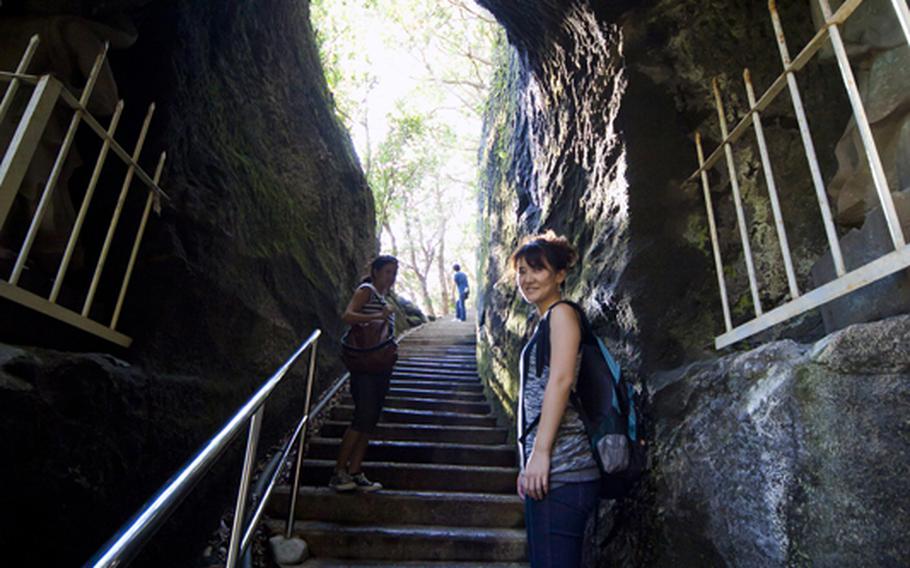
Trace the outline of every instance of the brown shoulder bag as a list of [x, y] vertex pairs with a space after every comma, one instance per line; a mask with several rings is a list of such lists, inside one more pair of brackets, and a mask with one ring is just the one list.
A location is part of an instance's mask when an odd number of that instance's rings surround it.
[[342, 337], [342, 359], [346, 367], [351, 373], [376, 375], [390, 373], [397, 359], [397, 342], [394, 337], [389, 320], [383, 319], [356, 324]]

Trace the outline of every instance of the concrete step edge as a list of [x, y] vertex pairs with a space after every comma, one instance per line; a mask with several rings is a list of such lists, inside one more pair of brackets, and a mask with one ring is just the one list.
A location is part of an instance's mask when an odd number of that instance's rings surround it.
[[[474, 426], [452, 425], [424, 424], [416, 424], [388, 423], [380, 421], [378, 426], [384, 426], [394, 428], [400, 428], [404, 427], [427, 431], [432, 430], [457, 431], [466, 433], [493, 430], [499, 432], [507, 433], [512, 429], [500, 426]], [[350, 423], [349, 421], [327, 420], [324, 425], [340, 426], [347, 427]]]
[[[397, 440], [370, 440], [369, 445], [370, 448], [392, 447], [411, 448], [444, 449], [471, 451], [484, 451], [489, 452], [493, 451], [512, 452], [516, 451], [516, 447], [511, 444], [499, 444], [495, 445], [477, 444], [463, 444], [448, 442], [414, 441]], [[316, 436], [309, 441], [310, 444], [333, 445], [340, 445], [342, 440], [339, 438], [335, 438]]]
[[[371, 468], [396, 468], [400, 469], [405, 468], [428, 471], [438, 470], [445, 471], [460, 471], [473, 472], [478, 474], [483, 473], [494, 473], [498, 474], [513, 473], [517, 475], [518, 467], [491, 466], [479, 466], [448, 464], [419, 463], [383, 462], [374, 462], [366, 461], [362, 463], [362, 468], [367, 474]], [[328, 467], [335, 468], [335, 460], [316, 460], [304, 459], [304, 466], [319, 467]]]
[[[353, 525], [323, 521], [304, 521], [295, 521], [294, 525], [295, 531], [317, 531], [332, 534], [344, 534], [390, 536], [405, 539], [451, 539], [456, 538], [470, 540], [512, 540], [522, 542], [526, 540], [526, 531], [522, 529], [499, 528], [493, 527], [459, 527], [432, 525]], [[275, 523], [283, 524], [282, 520]]]
[[[371, 494], [357, 494], [354, 498], [363, 499], [400, 500], [404, 499], [427, 500], [439, 503], [451, 502], [456, 503], [470, 503], [474, 502], [489, 503], [500, 505], [523, 505], [519, 495], [458, 491], [448, 492], [442, 491], [385, 489]], [[333, 496], [341, 498], [350, 498], [351, 494], [340, 494], [327, 487], [319, 487], [305, 486], [298, 489], [298, 495], [305, 497], [311, 495]], [[275, 495], [288, 495], [290, 491], [290, 486], [282, 485], [275, 488]]]

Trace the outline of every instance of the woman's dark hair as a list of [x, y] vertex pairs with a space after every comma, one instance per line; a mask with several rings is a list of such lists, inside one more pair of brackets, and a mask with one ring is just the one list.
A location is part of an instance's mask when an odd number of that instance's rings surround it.
[[360, 283], [371, 283], [373, 279], [373, 274], [380, 270], [385, 266], [392, 263], [398, 264], [397, 258], [391, 255], [379, 255], [370, 263], [369, 274], [362, 279]]
[[514, 251], [510, 258], [510, 264], [513, 269], [517, 269], [519, 261], [523, 259], [528, 265], [536, 269], [546, 268], [548, 266], [555, 271], [571, 269], [577, 261], [578, 255], [575, 249], [565, 237], [556, 235], [551, 229], [545, 233], [528, 237], [523, 240], [521, 245]]
[[453, 270], [457, 272], [460, 271], [461, 268], [459, 264], [454, 264], [453, 266]]

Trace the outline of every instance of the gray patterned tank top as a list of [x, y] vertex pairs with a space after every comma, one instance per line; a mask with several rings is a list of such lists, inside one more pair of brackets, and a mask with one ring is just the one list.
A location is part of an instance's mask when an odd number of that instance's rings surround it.
[[[568, 401], [551, 451], [550, 470], [550, 487], [554, 488], [565, 483], [576, 483], [596, 480], [600, 478], [600, 472], [596, 464], [584, 426], [578, 413]], [[550, 369], [548, 364], [544, 366], [539, 375], [535, 364], [538, 346], [536, 341], [530, 341], [522, 351], [521, 360], [530, 364], [522, 364], [521, 393], [522, 417], [519, 421], [519, 427], [532, 424], [540, 417], [544, 393], [549, 379]], [[535, 442], [537, 431], [537, 425], [528, 431], [523, 445], [519, 442], [522, 469], [526, 466]], [[581, 360], [580, 356], [576, 358], [575, 379], [577, 381]], [[519, 441], [522, 434], [519, 430]], [[530, 348], [530, 354], [525, 352]]]

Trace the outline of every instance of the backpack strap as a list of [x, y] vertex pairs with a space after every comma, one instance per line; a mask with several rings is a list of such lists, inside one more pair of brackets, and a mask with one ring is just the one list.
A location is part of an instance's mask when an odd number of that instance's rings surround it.
[[583, 310], [579, 305], [574, 302], [567, 300], [560, 300], [551, 305], [542, 317], [539, 325], [540, 335], [536, 359], [535, 363], [538, 376], [540, 375], [544, 367], [548, 365], [550, 357], [549, 315], [556, 306], [562, 304], [566, 304], [572, 307], [578, 313], [581, 329], [580, 345], [589, 342], [592, 335], [591, 331]]
[[[531, 340], [537, 343], [537, 350], [535, 360], [535, 367], [537, 375], [541, 374], [543, 368], [549, 364], [550, 349], [549, 316], [551, 311], [559, 304], [566, 304], [571, 306], [578, 314], [581, 326], [581, 343], [585, 342], [587, 336], [591, 335], [590, 327], [581, 307], [574, 302], [567, 300], [559, 300], [553, 304], [541, 318], [537, 330]], [[538, 424], [540, 420], [540, 415], [530, 423], [523, 426], [519, 441], [523, 444], [527, 436]], [[570, 402], [577, 408], [581, 408], [573, 391], [570, 395]], [[524, 360], [524, 369], [528, 369], [530, 361]], [[520, 377], [523, 386], [524, 377]], [[518, 402], [523, 406], [523, 399]]]

